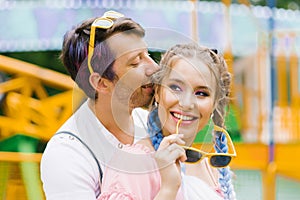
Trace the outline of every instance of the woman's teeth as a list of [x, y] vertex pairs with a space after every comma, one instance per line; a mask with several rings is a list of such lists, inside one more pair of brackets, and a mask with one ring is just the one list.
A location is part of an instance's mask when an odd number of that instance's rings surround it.
[[177, 113], [173, 113], [173, 116], [179, 119], [182, 119], [184, 121], [193, 120], [193, 117], [182, 115]]

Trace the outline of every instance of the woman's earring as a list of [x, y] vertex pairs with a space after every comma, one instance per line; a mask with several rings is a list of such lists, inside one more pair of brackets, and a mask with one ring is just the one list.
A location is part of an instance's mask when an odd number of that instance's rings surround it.
[[155, 100], [154, 105], [156, 107], [158, 107], [158, 104]]
[[213, 119], [214, 113], [211, 113], [210, 119]]

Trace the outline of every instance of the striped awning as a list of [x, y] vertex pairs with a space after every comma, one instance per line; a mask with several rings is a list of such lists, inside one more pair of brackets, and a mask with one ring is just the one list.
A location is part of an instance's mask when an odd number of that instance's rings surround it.
[[[106, 10], [113, 9], [123, 13], [141, 24], [146, 30], [147, 39], [150, 47], [165, 49], [172, 44], [195, 38], [192, 38], [192, 13], [195, 5], [190, 1], [158, 1], [130, 0], [118, 1], [100, 0], [96, 1], [86, 0], [54, 0], [32, 1], [22, 1], [0, 0], [0, 52], [36, 51], [53, 50], [61, 50], [63, 34], [74, 25], [85, 19], [96, 16], [101, 16]], [[256, 6], [248, 7], [244, 5], [232, 4], [228, 11], [223, 3], [209, 2], [204, 2], [200, 1], [197, 6], [197, 12], [198, 40], [201, 44], [220, 49], [222, 51], [230, 44], [235, 55], [239, 55], [248, 54], [254, 52], [261, 41], [269, 38], [268, 20], [272, 17], [275, 21], [275, 32], [286, 31], [291, 31], [296, 33], [296, 39], [292, 42], [300, 43], [300, 16], [299, 11], [295, 11], [279, 9], [271, 10], [267, 7], [262, 7]]]

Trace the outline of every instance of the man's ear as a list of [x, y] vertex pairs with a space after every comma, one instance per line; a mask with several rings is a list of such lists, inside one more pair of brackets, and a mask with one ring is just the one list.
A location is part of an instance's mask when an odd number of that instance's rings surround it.
[[110, 81], [106, 79], [101, 77], [99, 74], [94, 72], [94, 73], [91, 74], [89, 78], [89, 81], [91, 85], [95, 90], [95, 91], [103, 93], [103, 92], [106, 93], [108, 91], [110, 83]]

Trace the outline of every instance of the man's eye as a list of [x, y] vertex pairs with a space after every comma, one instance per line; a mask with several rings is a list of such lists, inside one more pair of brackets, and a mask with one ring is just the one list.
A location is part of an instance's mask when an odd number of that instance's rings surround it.
[[139, 64], [139, 62], [134, 63], [130, 64], [134, 67], [138, 66]]
[[131, 64], [132, 66], [136, 66], [139, 65], [140, 61], [140, 57], [139, 56], [137, 57], [133, 60], [132, 60]]

